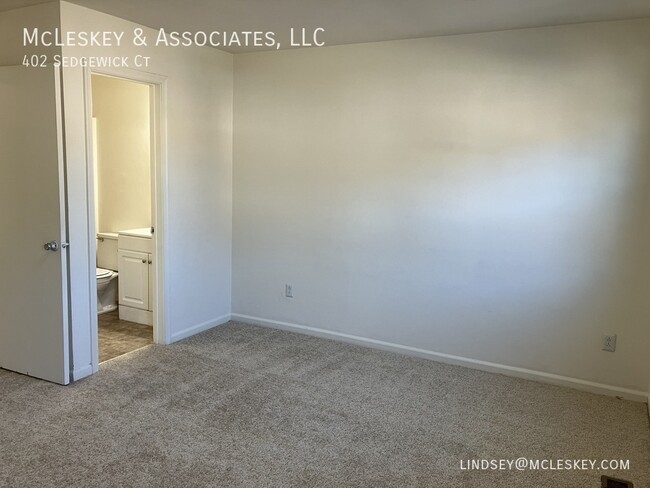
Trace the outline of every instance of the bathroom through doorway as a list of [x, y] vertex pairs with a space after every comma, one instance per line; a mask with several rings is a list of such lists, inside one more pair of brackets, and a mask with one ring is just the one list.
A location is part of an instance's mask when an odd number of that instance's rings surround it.
[[103, 363], [156, 342], [165, 343], [164, 331], [161, 331], [162, 287], [162, 264], [159, 259], [162, 243], [159, 237], [161, 230], [159, 169], [160, 149], [160, 117], [161, 85], [112, 73], [90, 72], [87, 77], [87, 88], [90, 95], [87, 111], [92, 126], [87, 129], [89, 141], [89, 173], [92, 177], [92, 195], [89, 199], [94, 226], [95, 267], [97, 307], [92, 326], [93, 346], [93, 365], [95, 370]]

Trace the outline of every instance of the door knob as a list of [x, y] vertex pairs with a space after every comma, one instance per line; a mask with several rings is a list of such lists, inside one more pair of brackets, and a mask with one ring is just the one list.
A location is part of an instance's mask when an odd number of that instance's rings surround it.
[[58, 251], [59, 247], [59, 243], [58, 245], [57, 241], [50, 241], [52, 242], [45, 243], [43, 247], [44, 247], [45, 250], [54, 252]]

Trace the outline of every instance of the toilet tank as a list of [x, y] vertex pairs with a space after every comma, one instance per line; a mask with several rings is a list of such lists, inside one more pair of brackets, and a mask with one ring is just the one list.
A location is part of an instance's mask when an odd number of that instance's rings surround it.
[[118, 233], [97, 233], [97, 267], [117, 271], [118, 267]]

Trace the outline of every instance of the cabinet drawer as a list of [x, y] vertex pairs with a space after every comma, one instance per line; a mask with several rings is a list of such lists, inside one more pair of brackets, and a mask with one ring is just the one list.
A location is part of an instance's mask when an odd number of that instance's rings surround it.
[[146, 253], [153, 253], [152, 238], [147, 238], [137, 237], [119, 234], [118, 239], [118, 249], [123, 250], [134, 251]]

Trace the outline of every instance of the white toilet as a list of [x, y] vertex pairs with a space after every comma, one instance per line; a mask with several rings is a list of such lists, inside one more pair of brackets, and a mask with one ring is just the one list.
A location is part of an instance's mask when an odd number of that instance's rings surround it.
[[117, 261], [118, 260], [117, 253], [118, 233], [97, 233], [97, 265], [96, 269], [97, 287], [97, 305], [98, 315], [116, 310], [118, 307], [118, 299], [117, 288], [118, 284]]

